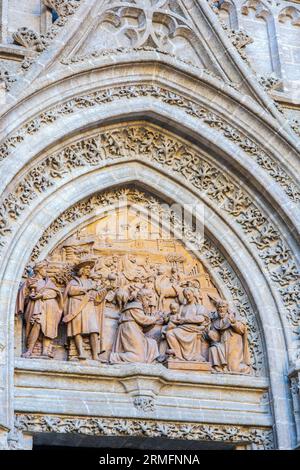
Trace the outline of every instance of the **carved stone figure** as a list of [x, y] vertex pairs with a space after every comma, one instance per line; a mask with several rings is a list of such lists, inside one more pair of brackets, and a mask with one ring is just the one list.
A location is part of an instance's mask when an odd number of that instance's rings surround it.
[[178, 274], [175, 268], [171, 268], [171, 275], [166, 272], [160, 268], [158, 272], [158, 275], [156, 279], [155, 286], [156, 291], [159, 297], [159, 309], [164, 310], [166, 306], [165, 299], [180, 299], [182, 295], [183, 289], [180, 285], [180, 279]]
[[153, 363], [159, 356], [158, 345], [154, 338], [146, 337], [145, 328], [155, 324], [160, 319], [159, 315], [150, 316], [145, 313], [147, 311], [149, 302], [149, 292], [143, 288], [137, 295], [136, 300], [128, 303], [122, 312], [114, 345], [113, 350], [110, 356], [110, 363], [114, 364], [119, 363]]
[[202, 354], [202, 341], [204, 337], [204, 334], [209, 323], [209, 312], [204, 306], [197, 303], [195, 293], [192, 288], [185, 288], [183, 294], [186, 300], [186, 304], [181, 306], [178, 318], [172, 319], [172, 321], [177, 326], [168, 330], [166, 334], [167, 341], [170, 349], [168, 352], [170, 356], [175, 356], [176, 360], [185, 361], [207, 362], [205, 358]]
[[101, 289], [95, 282], [90, 279], [91, 271], [95, 263], [92, 261], [86, 261], [78, 264], [75, 268], [76, 275], [67, 285], [64, 295], [65, 304], [63, 321], [67, 324], [67, 334], [69, 338], [74, 338], [79, 359], [87, 359], [83, 344], [83, 336], [88, 335], [91, 349], [92, 357], [93, 360], [99, 360], [100, 347], [99, 340], [104, 336], [102, 335], [103, 323], [104, 301], [107, 293], [107, 289]]
[[165, 316], [167, 324], [166, 325], [163, 329], [163, 335], [166, 335], [166, 333], [170, 332], [180, 324], [180, 306], [176, 302], [172, 302], [170, 305], [170, 311], [168, 315]]
[[250, 359], [247, 334], [247, 326], [243, 321], [237, 320], [234, 313], [230, 312], [227, 301], [219, 301], [217, 304], [217, 318], [213, 320], [209, 330], [208, 335], [210, 342], [209, 355], [209, 359], [212, 364], [213, 368], [216, 372], [223, 372], [250, 373]]
[[51, 349], [53, 340], [58, 337], [58, 326], [61, 319], [63, 308], [63, 300], [61, 292], [49, 278], [47, 275], [47, 262], [43, 261], [36, 264], [34, 268], [34, 276], [27, 279], [20, 289], [18, 294], [16, 310], [16, 314], [24, 314], [26, 325], [26, 330], [25, 330], [27, 350], [22, 357], [31, 357], [40, 337], [42, 341], [42, 356], [49, 358], [53, 357]]
[[[170, 240], [168, 234], [158, 230], [155, 222], [151, 221], [129, 204], [117, 213], [112, 212], [106, 217], [93, 220], [66, 239], [50, 253], [48, 260], [48, 275], [59, 290], [65, 289], [64, 302], [64, 320], [55, 344], [54, 358], [58, 360], [74, 360], [92, 358], [105, 363], [148, 362], [158, 361], [175, 370], [210, 371], [212, 362], [216, 371], [228, 372], [228, 360], [220, 331], [208, 326], [217, 319], [215, 305], [221, 297], [204, 265], [191, 254], [180, 241]], [[146, 225], [152, 237], [134, 239], [126, 238], [129, 226]], [[116, 194], [106, 193], [104, 200], [100, 193], [101, 203], [117, 202], [125, 192], [120, 191]], [[113, 231], [119, 219], [127, 222], [120, 238]], [[139, 192], [126, 189], [125, 193], [131, 197], [133, 202], [144, 200]], [[217, 256], [209, 244], [206, 248], [209, 258]], [[40, 342], [38, 342], [33, 355], [40, 354]], [[253, 328], [248, 337], [253, 349]], [[230, 270], [222, 271], [231, 282]], [[106, 238], [109, 226], [111, 237], [108, 245]], [[69, 336], [69, 344], [66, 348], [65, 335]], [[236, 341], [243, 339], [243, 335], [237, 335]], [[234, 357], [231, 349], [230, 360]], [[232, 370], [241, 369], [230, 366]], [[234, 282], [232, 289], [237, 287]], [[240, 322], [240, 328], [245, 326]]]
[[154, 314], [158, 307], [158, 297], [154, 287], [155, 283], [155, 278], [150, 276], [146, 281], [144, 285], [144, 288], [149, 291], [149, 310], [151, 314]]

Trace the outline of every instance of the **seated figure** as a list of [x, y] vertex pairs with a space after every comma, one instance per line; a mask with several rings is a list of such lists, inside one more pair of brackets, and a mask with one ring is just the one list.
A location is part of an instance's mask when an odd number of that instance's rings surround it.
[[166, 337], [170, 350], [167, 352], [178, 360], [185, 361], [207, 362], [202, 354], [202, 343], [204, 335], [210, 322], [208, 310], [202, 305], [197, 303], [194, 289], [190, 288], [187, 288], [182, 291], [187, 304], [181, 306], [179, 313], [177, 318], [172, 319], [172, 323], [176, 325], [166, 331]]
[[228, 303], [225, 301], [219, 301], [217, 304], [217, 316], [212, 322], [208, 333], [208, 337], [210, 342], [209, 359], [212, 364], [213, 368], [216, 372], [231, 372], [248, 374], [251, 370], [247, 334], [248, 336], [246, 323], [236, 319], [235, 313], [230, 312]]

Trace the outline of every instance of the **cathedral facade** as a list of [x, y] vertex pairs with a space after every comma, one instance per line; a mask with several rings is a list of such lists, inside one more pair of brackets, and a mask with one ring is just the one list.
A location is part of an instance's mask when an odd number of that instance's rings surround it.
[[300, 115], [300, 0], [233, 0], [227, 1], [173, 0], [0, 0], [0, 306], [0, 449], [30, 449], [41, 446], [96, 447], [115, 446], [166, 449], [214, 449], [263, 450], [300, 448], [300, 438], [299, 179]]

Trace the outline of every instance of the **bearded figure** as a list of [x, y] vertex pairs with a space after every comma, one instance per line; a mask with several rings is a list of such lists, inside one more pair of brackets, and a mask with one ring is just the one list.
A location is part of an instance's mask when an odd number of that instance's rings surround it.
[[93, 261], [84, 261], [74, 267], [75, 274], [73, 278], [67, 286], [64, 295], [64, 316], [63, 320], [67, 325], [67, 336], [74, 339], [79, 359], [83, 360], [87, 359], [83, 344], [83, 337], [88, 336], [93, 360], [98, 361], [101, 347], [103, 340], [104, 304], [107, 290], [99, 287], [90, 277], [91, 271], [95, 264]]
[[217, 304], [217, 316], [212, 322], [208, 335], [210, 341], [209, 358], [215, 372], [232, 372], [249, 374], [251, 370], [251, 363], [248, 342], [248, 332], [247, 325], [242, 321], [237, 319], [235, 314], [230, 311], [227, 301], [219, 301]]

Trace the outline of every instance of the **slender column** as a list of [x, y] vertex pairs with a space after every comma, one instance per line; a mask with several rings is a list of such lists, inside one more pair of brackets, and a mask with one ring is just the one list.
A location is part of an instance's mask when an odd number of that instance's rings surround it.
[[0, 44], [4, 44], [7, 42], [8, 30], [8, 0], [0, 0]]

